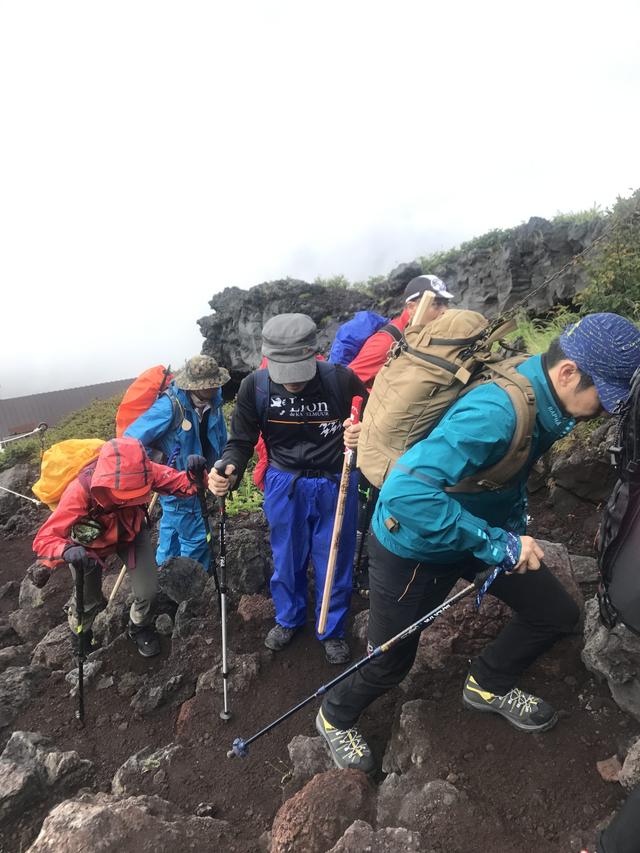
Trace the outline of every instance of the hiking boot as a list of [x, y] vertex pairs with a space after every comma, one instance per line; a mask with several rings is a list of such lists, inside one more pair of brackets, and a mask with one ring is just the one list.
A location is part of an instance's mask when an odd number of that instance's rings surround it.
[[130, 621], [128, 629], [128, 637], [136, 644], [139, 654], [144, 657], [152, 657], [157, 655], [161, 652], [159, 638], [155, 628], [150, 625], [137, 626]]
[[468, 675], [463, 691], [463, 704], [467, 707], [475, 710], [496, 713], [502, 716], [511, 724], [518, 729], [529, 732], [540, 732], [548, 730], [556, 724], [558, 717], [554, 709], [542, 699], [515, 687], [504, 695], [497, 695], [482, 689], [472, 675]]
[[372, 773], [375, 769], [375, 763], [370, 748], [356, 727], [345, 730], [334, 728], [325, 718], [321, 708], [318, 713], [315, 722], [317, 731], [324, 739], [328, 745], [332, 760], [339, 769], [356, 769], [368, 774]]
[[264, 645], [269, 649], [273, 651], [280, 651], [286, 647], [290, 642], [297, 629], [284, 627], [276, 623], [274, 627], [269, 631], [264, 641]]
[[324, 647], [326, 659], [330, 664], [339, 665], [347, 663], [351, 658], [351, 653], [346, 640], [339, 638], [330, 638], [322, 641]]

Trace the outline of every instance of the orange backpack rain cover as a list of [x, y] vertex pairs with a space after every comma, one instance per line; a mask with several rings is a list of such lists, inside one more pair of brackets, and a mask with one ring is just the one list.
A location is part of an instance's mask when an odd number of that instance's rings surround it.
[[157, 365], [143, 372], [129, 387], [125, 393], [116, 414], [116, 437], [121, 438], [128, 427], [142, 414], [149, 409], [159, 396], [168, 386], [173, 377], [169, 368], [162, 365]]

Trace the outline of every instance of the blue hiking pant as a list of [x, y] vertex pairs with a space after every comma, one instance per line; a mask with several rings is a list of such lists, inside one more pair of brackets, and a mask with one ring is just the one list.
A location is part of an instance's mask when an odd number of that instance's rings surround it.
[[[315, 571], [315, 604], [316, 626], [320, 612], [338, 493], [338, 477], [333, 480], [322, 477], [315, 478], [301, 477], [269, 467], [265, 479], [264, 510], [269, 524], [274, 567], [271, 583], [271, 592], [275, 607], [276, 622], [284, 627], [295, 628], [306, 624], [307, 598], [307, 565], [310, 557]], [[344, 637], [346, 617], [349, 609], [352, 590], [352, 574], [357, 518], [357, 472], [351, 478], [346, 503], [326, 629], [319, 639]]]
[[162, 516], [160, 521], [158, 545], [156, 556], [158, 565], [173, 556], [180, 556], [189, 557], [200, 562], [207, 571], [210, 563], [210, 553], [206, 538], [206, 533], [197, 495], [183, 499], [179, 499], [173, 496], [163, 496], [159, 498], [162, 508]]

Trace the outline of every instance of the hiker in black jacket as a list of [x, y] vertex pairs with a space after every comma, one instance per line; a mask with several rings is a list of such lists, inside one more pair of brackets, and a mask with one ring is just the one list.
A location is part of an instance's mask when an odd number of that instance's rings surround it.
[[[314, 321], [305, 314], [284, 314], [271, 318], [264, 327], [262, 353], [267, 359], [267, 368], [255, 371], [241, 382], [231, 423], [231, 436], [216, 467], [225, 464], [225, 478], [213, 470], [209, 482], [211, 490], [220, 497], [230, 489], [229, 475], [238, 483], [251, 457], [259, 434], [264, 436], [269, 462], [265, 482], [264, 512], [269, 523], [274, 563], [271, 590], [276, 612], [276, 623], [265, 638], [265, 645], [276, 652], [284, 648], [306, 621], [307, 564], [311, 558], [315, 571], [316, 619], [320, 610], [345, 445], [355, 450], [360, 428], [348, 420], [353, 396], [366, 396], [364, 385], [348, 368], [316, 360], [317, 330]], [[357, 513], [357, 476], [351, 475], [327, 624], [324, 634], [317, 636], [323, 643], [328, 662], [341, 665], [350, 659], [350, 650], [344, 638], [346, 618], [350, 602]]]

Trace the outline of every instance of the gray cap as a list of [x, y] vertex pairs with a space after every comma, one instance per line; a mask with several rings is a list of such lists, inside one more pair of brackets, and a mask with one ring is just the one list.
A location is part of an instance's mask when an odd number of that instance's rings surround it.
[[262, 353], [266, 358], [270, 378], [276, 383], [283, 384], [307, 382], [316, 375], [317, 328], [310, 316], [297, 313], [279, 314], [267, 321], [262, 330]]
[[224, 385], [230, 378], [229, 372], [224, 368], [219, 366], [216, 360], [212, 357], [204, 355], [197, 355], [185, 362], [184, 367], [176, 372], [174, 379], [177, 387], [183, 390], [203, 390]]
[[420, 297], [426, 292], [431, 292], [437, 297], [443, 299], [454, 299], [453, 294], [448, 291], [444, 282], [437, 276], [430, 274], [424, 274], [416, 277], [409, 281], [405, 289], [404, 294], [405, 304]]

